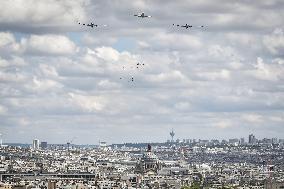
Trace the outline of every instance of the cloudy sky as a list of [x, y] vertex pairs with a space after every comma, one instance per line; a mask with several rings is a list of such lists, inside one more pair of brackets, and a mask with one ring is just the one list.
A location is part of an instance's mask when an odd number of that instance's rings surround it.
[[[74, 143], [81, 144], [96, 144], [100, 139], [109, 143], [165, 141], [169, 138], [169, 132], [173, 127], [177, 138], [223, 139], [245, 137], [252, 132], [259, 138], [266, 137], [284, 138], [284, 0], [257, 0], [253, 1], [243, 0], [230, 1], [224, 0], [174, 0], [99, 0], [95, 1], [83, 0], [47, 0], [43, 1], [33, 0], [0, 0], [0, 132], [6, 142], [19, 142], [30, 143], [34, 138], [51, 143], [64, 143], [76, 136]], [[187, 24], [195, 26], [205, 25], [204, 28], [194, 27], [190, 29], [178, 28], [171, 24]], [[78, 22], [88, 23], [93, 22], [103, 27], [92, 28], [80, 26]], [[132, 15], [143, 11], [153, 17], [144, 19], [138, 18]], [[145, 65], [136, 68], [138, 62]]]

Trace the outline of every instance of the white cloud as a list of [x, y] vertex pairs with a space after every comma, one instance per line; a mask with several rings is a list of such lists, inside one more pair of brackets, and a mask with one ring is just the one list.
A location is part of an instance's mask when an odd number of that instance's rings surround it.
[[160, 32], [158, 33], [157, 33], [151, 37], [150, 38], [148, 42], [142, 41], [139, 42], [140, 47], [147, 47], [149, 46], [145, 44], [151, 44], [151, 48], [157, 49], [160, 50], [177, 50], [175, 49], [184, 50], [196, 50], [201, 48], [202, 44], [198, 37], [188, 34], [180, 34], [168, 33]]
[[255, 124], [259, 123], [262, 123], [263, 121], [263, 120], [262, 116], [257, 114], [248, 113], [244, 115], [243, 114], [242, 119], [243, 119], [248, 122], [253, 123], [257, 123]]
[[159, 83], [168, 84], [172, 83], [176, 84], [180, 84], [180, 82], [185, 82], [187, 81], [187, 77], [182, 74], [181, 71], [177, 70], [173, 70], [168, 72], [162, 73], [161, 73], [153, 75], [149, 75], [146, 79], [151, 82], [156, 83], [156, 82]]
[[119, 52], [112, 48], [108, 47], [103, 47], [95, 49], [96, 50], [96, 54], [98, 57], [103, 59], [107, 61], [118, 61], [119, 57]]
[[26, 39], [22, 39], [21, 44], [22, 47], [26, 53], [36, 54], [43, 55], [66, 55], [70, 54], [75, 53], [76, 49], [76, 45], [69, 39], [65, 36], [59, 35], [31, 35], [30, 38]]
[[[80, 0], [76, 1], [61, 0], [63, 1], [49, 0], [45, 1], [29, 0], [9, 0], [5, 1], [0, 1], [0, 24], [2, 24], [9, 28], [16, 30], [20, 28], [29, 28], [28, 30], [32, 31], [35, 27], [39, 30], [50, 30], [52, 28], [56, 30], [59, 28], [67, 27], [68, 26], [73, 25], [79, 20], [85, 20], [86, 16], [85, 7], [88, 6], [88, 1], [84, 1]], [[13, 13], [13, 16], [10, 14]], [[54, 27], [57, 26], [58, 28]]]
[[5, 53], [16, 52], [18, 51], [20, 47], [19, 44], [16, 43], [16, 40], [13, 34], [8, 32], [0, 32], [0, 49], [2, 52], [0, 54]]
[[1, 105], [0, 106], [0, 115], [5, 115], [6, 111], [7, 113], [7, 108]]
[[281, 78], [284, 73], [284, 67], [278, 64], [269, 63], [271, 64], [269, 64], [264, 62], [262, 58], [258, 57], [257, 60], [256, 65], [255, 63], [254, 68], [256, 69], [248, 71], [248, 75], [249, 74], [260, 80], [277, 81]]
[[263, 42], [265, 46], [268, 50], [268, 51], [274, 55], [284, 55], [284, 33], [282, 29], [275, 29], [273, 33], [270, 35], [264, 36], [263, 38]]
[[221, 129], [225, 129], [229, 128], [233, 126], [232, 122], [228, 120], [222, 120], [218, 121], [218, 122], [214, 124], [214, 127]]
[[69, 94], [69, 101], [73, 104], [79, 107], [85, 112], [98, 112], [104, 110], [104, 109], [106, 105], [106, 100], [104, 97], [98, 96], [87, 96], [78, 94], [70, 93]]
[[[283, 62], [283, 29], [274, 29], [283, 25], [283, 4], [279, 1], [260, 1], [248, 3], [244, 1], [232, 3], [225, 0], [209, 1], [177, 1], [158, 0], [149, 2], [124, 0], [117, 2], [112, 0], [96, 1], [83, 0], [75, 1], [64, 0], [60, 1], [54, 0], [41, 1], [29, 0], [9, 0], [0, 2], [0, 113], [4, 113], [0, 120], [0, 124], [8, 132], [10, 128], [9, 140], [14, 141], [16, 135], [19, 142], [29, 140], [32, 136], [41, 135], [43, 127], [47, 132], [53, 132], [60, 125], [60, 135], [56, 134], [47, 139], [59, 143], [70, 135], [79, 134], [78, 143], [95, 143], [94, 136], [120, 142], [123, 133], [126, 141], [143, 140], [145, 132], [152, 141], [162, 141], [173, 126], [180, 138], [203, 137], [202, 133], [209, 133], [207, 137], [221, 138], [243, 136], [253, 129], [247, 126], [251, 124], [260, 128], [254, 132], [258, 136], [265, 135], [269, 132], [279, 137], [283, 131], [282, 111], [284, 107], [283, 86], [284, 73]], [[100, 25], [107, 23], [108, 27], [94, 28], [80, 26], [77, 21], [86, 23], [93, 22]], [[139, 19], [131, 15], [142, 11], [153, 16], [151, 19]], [[196, 26], [204, 24], [204, 28], [183, 29], [171, 24], [187, 24]], [[136, 66], [138, 62], [146, 64], [137, 70]], [[22, 132], [16, 133], [10, 132], [18, 128]], [[109, 129], [114, 131], [114, 135], [109, 135]], [[25, 125], [21, 130], [19, 125]], [[129, 81], [134, 77], [134, 82]]]
[[213, 72], [212, 71], [210, 72], [202, 72], [197, 74], [197, 76], [198, 76], [203, 79], [210, 80], [214, 80], [223, 79], [227, 80], [230, 79], [231, 73], [229, 70], [223, 69], [222, 70]]
[[98, 82], [98, 86], [99, 86], [104, 89], [115, 89], [120, 87], [120, 85], [114, 82], [112, 82], [106, 79], [102, 80]]
[[26, 89], [34, 93], [43, 93], [50, 92], [50, 93], [54, 92], [59, 89], [63, 87], [62, 84], [59, 83], [53, 80], [49, 79], [44, 79], [42, 78], [40, 79], [36, 77], [32, 77], [34, 78], [30, 81], [26, 81], [28, 82], [24, 85], [25, 89]]

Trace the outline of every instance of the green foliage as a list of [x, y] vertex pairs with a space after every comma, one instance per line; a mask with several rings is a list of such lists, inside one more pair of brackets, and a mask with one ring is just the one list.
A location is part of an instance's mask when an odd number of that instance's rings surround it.
[[181, 189], [201, 189], [200, 184], [196, 182], [195, 182], [190, 186], [182, 186]]
[[182, 186], [181, 189], [190, 189], [190, 187], [188, 186]]

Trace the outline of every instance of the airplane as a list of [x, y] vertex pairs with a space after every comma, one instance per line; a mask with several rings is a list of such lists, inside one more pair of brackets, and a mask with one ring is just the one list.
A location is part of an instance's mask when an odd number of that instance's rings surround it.
[[133, 16], [141, 17], [142, 18], [151, 17], [153, 16], [145, 15], [145, 13], [143, 12], [140, 14], [136, 14]]
[[94, 26], [97, 27], [98, 27], [98, 25], [91, 22], [92, 23], [86, 25], [89, 26], [93, 28]]
[[[78, 22], [78, 24], [90, 27], [94, 28], [95, 27], [100, 27], [98, 25], [91, 22], [92, 23], [88, 24]], [[104, 25], [102, 26], [106, 26], [108, 25]]]
[[[187, 25], [189, 24], [182, 25], [176, 24], [177, 27], [180, 27], [178, 26], [182, 27], [186, 28], [186, 29], [194, 27], [191, 25]], [[175, 25], [174, 23], [173, 25]]]
[[[176, 24], [177, 27], [180, 27], [178, 26], [182, 27], [186, 28], [186, 29], [194, 27], [191, 25], [187, 25], [189, 24], [182, 25]], [[202, 25], [197, 27], [203, 27], [201, 28], [205, 27]], [[175, 25], [174, 23], [173, 26]]]

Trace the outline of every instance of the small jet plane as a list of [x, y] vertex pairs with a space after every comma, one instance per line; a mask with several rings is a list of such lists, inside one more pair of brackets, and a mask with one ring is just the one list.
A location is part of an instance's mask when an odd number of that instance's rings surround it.
[[[182, 25], [176, 24], [177, 27], [183, 27], [187, 29], [190, 28], [194, 27], [195, 26], [189, 25], [188, 24]], [[203, 27], [201, 28], [205, 27], [202, 25], [197, 27]], [[173, 26], [175, 25], [174, 23]]]
[[98, 27], [98, 25], [91, 22], [92, 23], [86, 25], [89, 26], [93, 28], [94, 26], [97, 27]]
[[[92, 23], [92, 22], [88, 24], [78, 22], [78, 24], [85, 26], [94, 28], [95, 27], [99, 27], [99, 25], [97, 24]], [[108, 25], [104, 25], [102, 26], [106, 26]]]
[[98, 27], [98, 25], [91, 22], [92, 23], [88, 24], [78, 22], [78, 24], [90, 27], [95, 28], [93, 27]]
[[153, 16], [145, 15], [145, 13], [143, 12], [140, 14], [136, 14], [133, 16], [135, 16], [142, 18], [151, 17]]
[[[187, 25], [189, 24], [182, 25], [176, 24], [177, 27], [183, 27], [187, 29], [190, 28], [194, 27], [191, 25]], [[174, 23], [173, 26], [175, 25]]]

